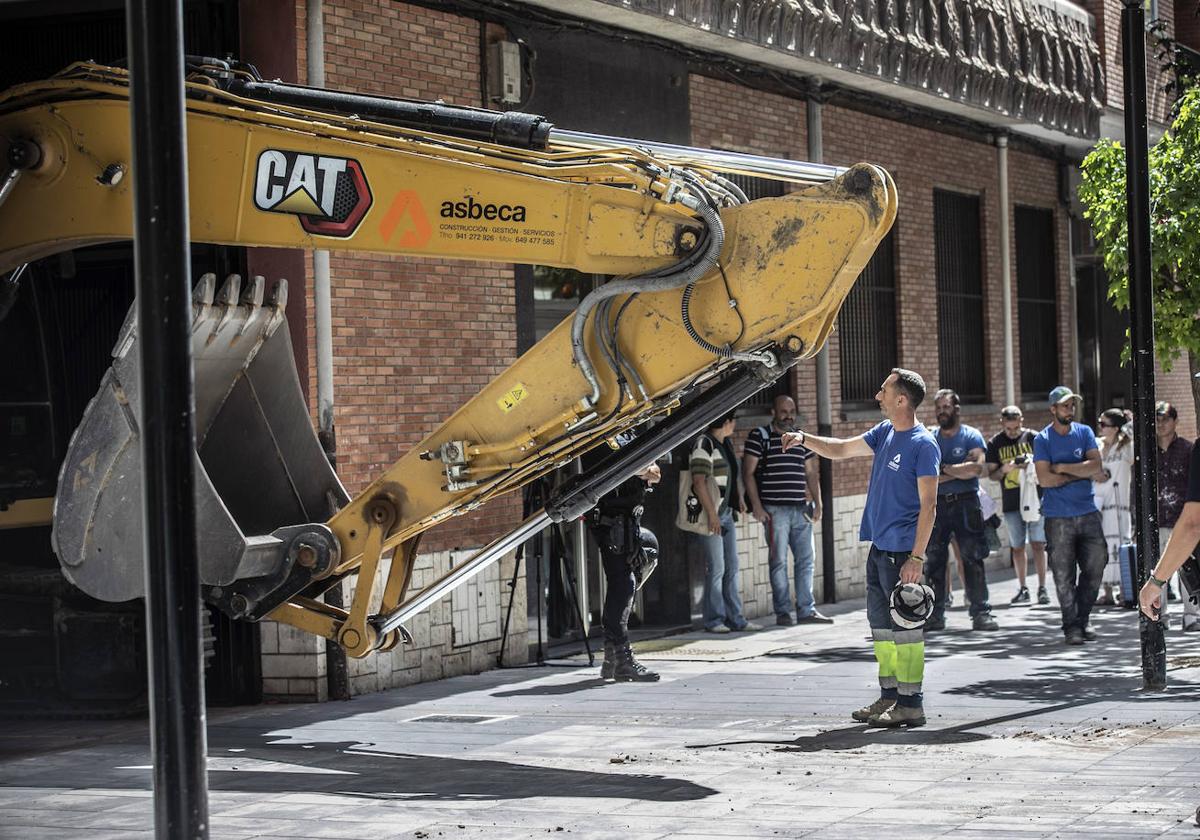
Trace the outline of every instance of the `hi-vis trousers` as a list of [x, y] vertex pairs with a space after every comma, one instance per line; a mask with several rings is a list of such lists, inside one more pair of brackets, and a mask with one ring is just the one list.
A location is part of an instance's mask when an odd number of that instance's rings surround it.
[[910, 630], [895, 626], [892, 621], [890, 607], [890, 594], [899, 582], [899, 570], [909, 558], [909, 552], [885, 552], [872, 545], [869, 552], [866, 571], [868, 620], [871, 628], [882, 698], [895, 699], [900, 706], [917, 707], [922, 706], [922, 685], [924, 661], [923, 629]]

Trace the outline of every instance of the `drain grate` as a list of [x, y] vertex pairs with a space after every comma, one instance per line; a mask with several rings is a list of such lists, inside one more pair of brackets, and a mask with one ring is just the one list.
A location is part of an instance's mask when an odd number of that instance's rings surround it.
[[495, 716], [464, 714], [431, 714], [408, 719], [406, 722], [438, 723], [457, 724], [476, 724], [491, 723], [506, 719], [513, 716]]

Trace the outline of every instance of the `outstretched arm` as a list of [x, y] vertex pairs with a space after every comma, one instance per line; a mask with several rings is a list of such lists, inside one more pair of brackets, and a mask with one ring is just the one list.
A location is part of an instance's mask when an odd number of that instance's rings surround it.
[[797, 445], [802, 445], [821, 456], [833, 460], [874, 455], [873, 451], [862, 436], [846, 439], [820, 437], [801, 432], [785, 433], [782, 437], [782, 448], [784, 452]]

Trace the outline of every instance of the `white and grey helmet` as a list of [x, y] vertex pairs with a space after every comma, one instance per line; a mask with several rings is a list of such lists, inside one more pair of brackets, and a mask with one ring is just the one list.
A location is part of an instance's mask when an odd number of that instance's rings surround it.
[[914, 583], [900, 583], [892, 591], [890, 599], [892, 621], [898, 627], [909, 629], [922, 628], [932, 611], [935, 597], [933, 589], [927, 585]]

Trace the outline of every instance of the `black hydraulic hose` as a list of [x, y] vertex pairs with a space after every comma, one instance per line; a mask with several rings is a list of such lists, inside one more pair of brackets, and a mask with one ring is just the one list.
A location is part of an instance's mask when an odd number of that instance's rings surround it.
[[409, 128], [514, 147], [539, 150], [545, 149], [553, 125], [545, 117], [518, 112], [499, 112], [482, 109], [373, 96], [358, 95], [288, 84], [232, 79], [225, 88], [232, 94], [255, 100], [328, 112], [344, 116], [357, 116]]
[[581, 516], [596, 505], [599, 499], [639, 469], [649, 464], [697, 434], [722, 415], [740, 405], [760, 390], [778, 380], [798, 359], [798, 355], [777, 350], [778, 362], [771, 366], [755, 362], [745, 363], [687, 407], [673, 413], [661, 423], [645, 432], [586, 473], [574, 476], [562, 485], [546, 505], [545, 511], [554, 522], [570, 521]]

